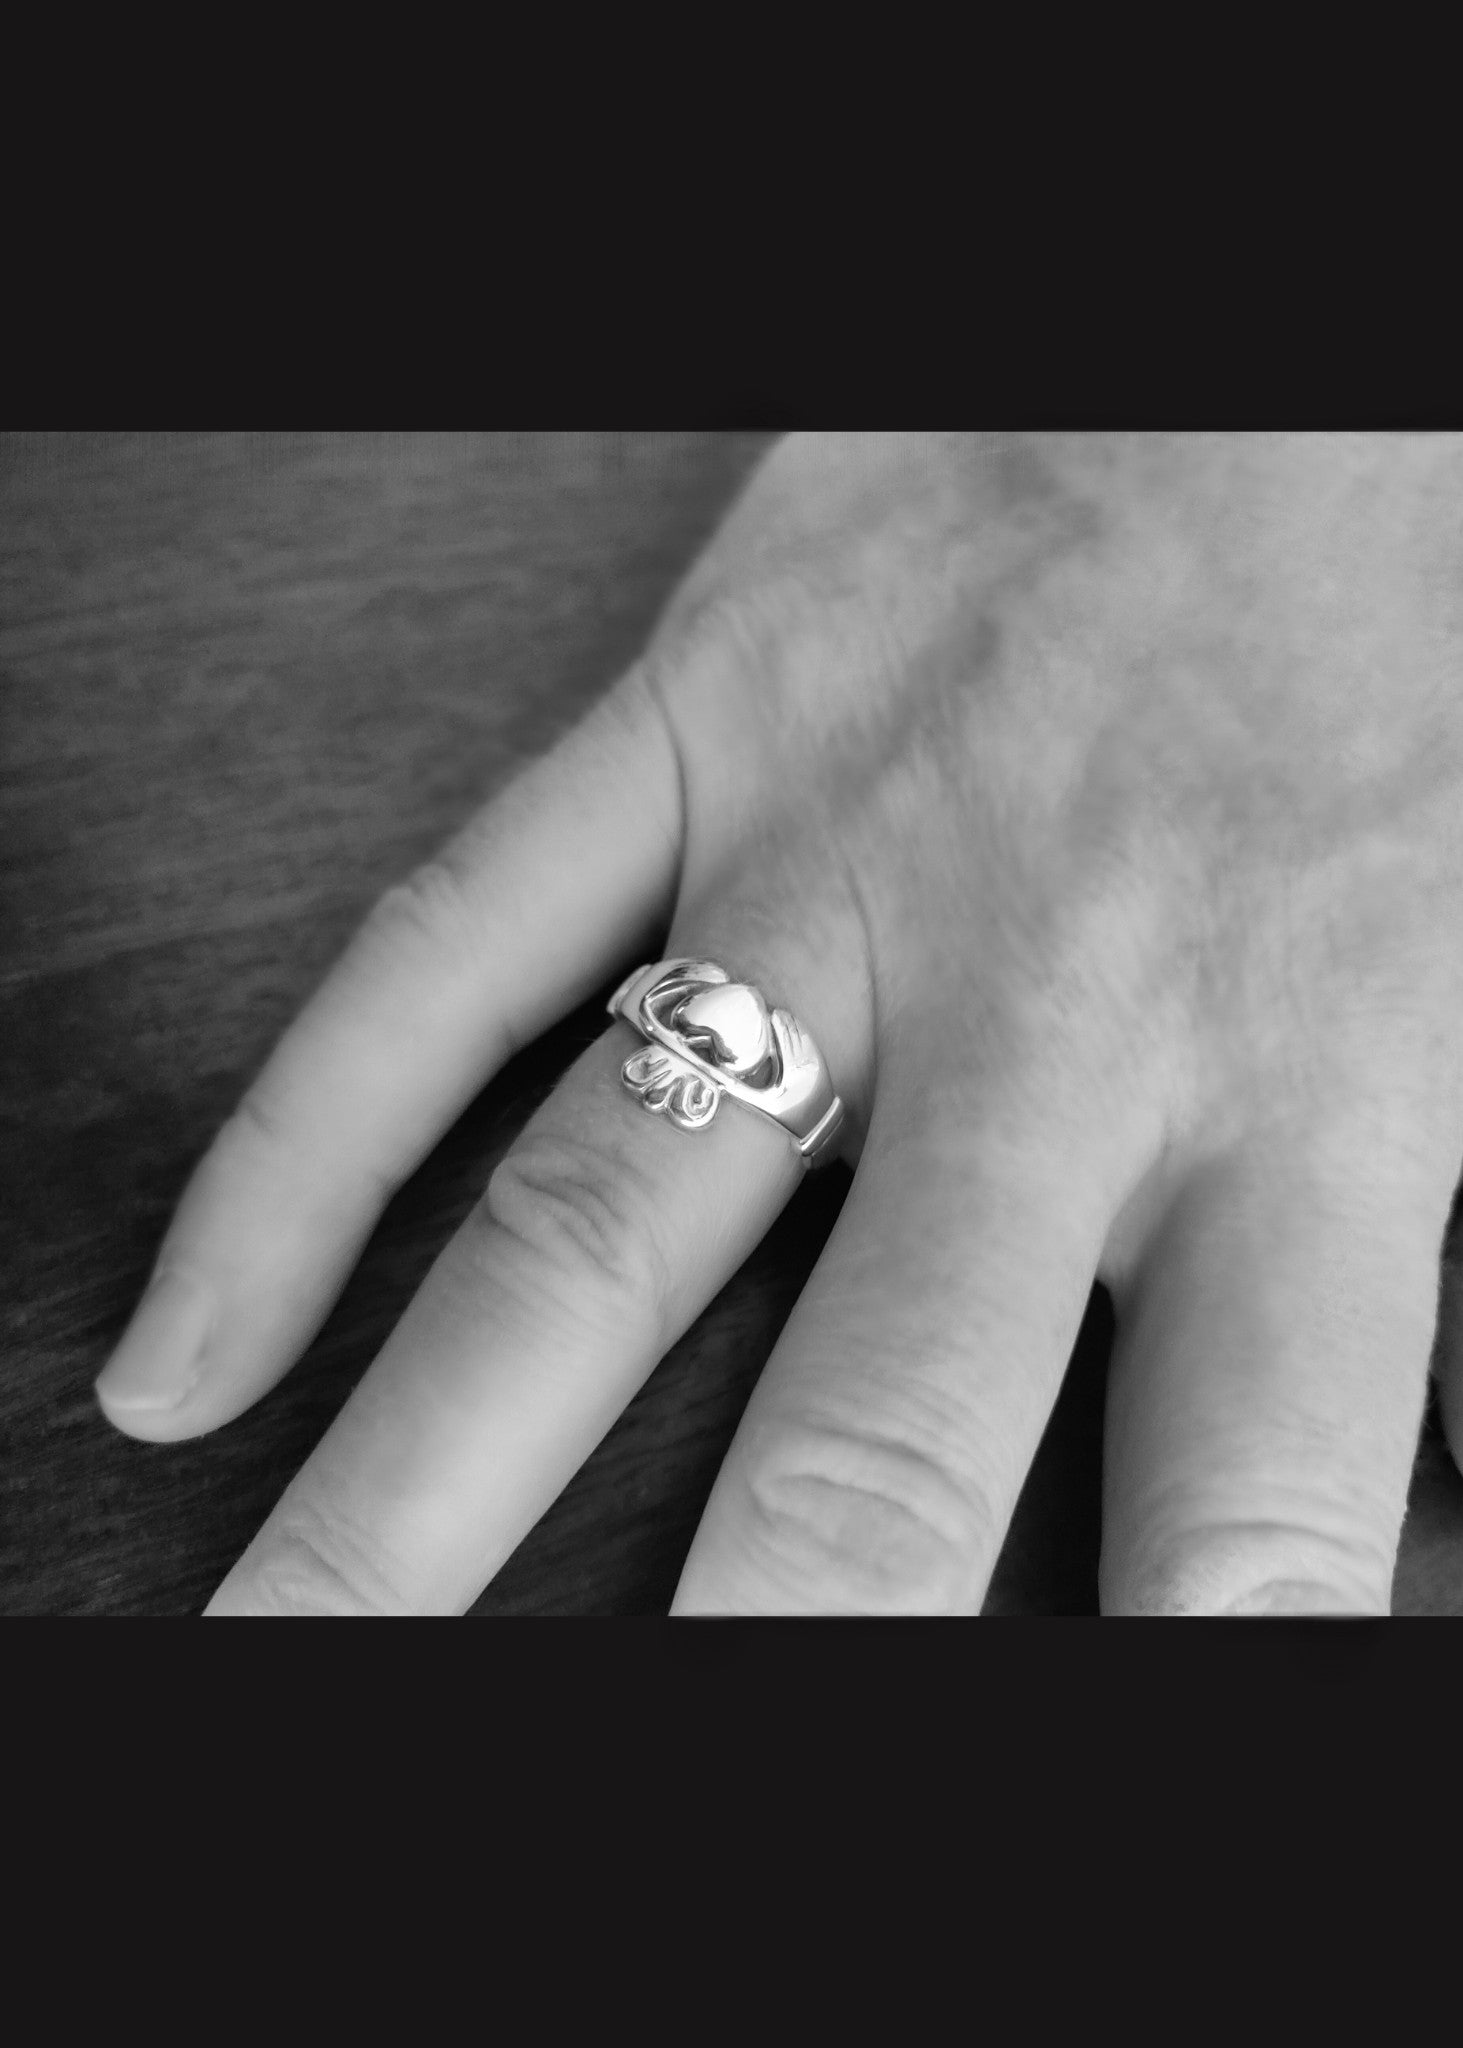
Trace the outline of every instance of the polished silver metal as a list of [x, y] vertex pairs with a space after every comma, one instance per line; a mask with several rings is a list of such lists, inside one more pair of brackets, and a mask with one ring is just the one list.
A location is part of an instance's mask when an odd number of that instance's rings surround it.
[[693, 1130], [709, 1125], [725, 1095], [778, 1123], [793, 1141], [806, 1168], [823, 1164], [830, 1155], [845, 1113], [822, 1056], [811, 1037], [786, 1008], [770, 1009], [756, 987], [735, 981], [715, 962], [673, 959], [635, 969], [609, 999], [608, 1012], [629, 1022], [649, 1042], [622, 1062], [622, 1083], [650, 1112], [667, 1115], [680, 1129]]

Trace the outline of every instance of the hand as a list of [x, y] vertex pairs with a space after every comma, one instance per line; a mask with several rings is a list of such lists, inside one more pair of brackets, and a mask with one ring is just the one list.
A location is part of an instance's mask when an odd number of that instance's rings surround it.
[[[233, 1419], [285, 1374], [319, 1326], [390, 1195], [511, 1051], [638, 961], [681, 955], [721, 962], [812, 1031], [848, 1109], [842, 1146], [857, 1172], [830, 1240], [755, 1389], [685, 1565], [679, 1611], [976, 1612], [1097, 1275], [1112, 1289], [1118, 1325], [1108, 1392], [1101, 1597], [1105, 1611], [1385, 1611], [1434, 1340], [1440, 1244], [1463, 1150], [1463, 448], [1430, 439], [815, 437], [777, 447], [679, 591], [641, 662], [428, 865], [382, 900], [197, 1168], [162, 1248], [156, 1278], [97, 1391], [116, 1426], [152, 1441], [190, 1437]], [[755, 1246], [799, 1181], [800, 1161], [778, 1127], [731, 1102], [692, 1134], [644, 1111], [619, 1081], [638, 1035], [615, 1021], [524, 1129], [381, 1352], [210, 1606], [210, 1613], [464, 1611], [678, 1337]], [[1463, 1445], [1463, 1390], [1443, 1384], [1449, 1439]]]

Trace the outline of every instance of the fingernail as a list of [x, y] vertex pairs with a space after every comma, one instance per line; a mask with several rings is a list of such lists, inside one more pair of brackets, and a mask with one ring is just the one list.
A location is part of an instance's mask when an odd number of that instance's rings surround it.
[[95, 1383], [95, 1390], [104, 1407], [119, 1412], [159, 1411], [177, 1407], [195, 1384], [214, 1313], [213, 1293], [191, 1275], [169, 1267], [155, 1275], [117, 1349]]

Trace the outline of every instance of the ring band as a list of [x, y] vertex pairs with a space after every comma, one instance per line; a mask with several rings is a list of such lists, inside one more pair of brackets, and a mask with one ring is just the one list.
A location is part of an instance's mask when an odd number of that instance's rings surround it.
[[622, 1062], [622, 1084], [651, 1112], [665, 1115], [682, 1130], [697, 1130], [711, 1122], [724, 1095], [775, 1121], [793, 1141], [806, 1169], [822, 1164], [830, 1155], [845, 1113], [822, 1056], [810, 1035], [785, 1008], [770, 1009], [755, 986], [734, 981], [723, 968], [705, 960], [673, 959], [635, 969], [609, 999], [608, 1012], [629, 1022], [648, 1042]]

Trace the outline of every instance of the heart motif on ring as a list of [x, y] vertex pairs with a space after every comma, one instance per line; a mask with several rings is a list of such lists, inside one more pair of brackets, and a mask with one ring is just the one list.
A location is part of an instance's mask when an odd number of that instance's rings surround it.
[[769, 1009], [758, 990], [745, 984], [731, 982], [702, 988], [683, 998], [672, 1013], [671, 1024], [694, 1050], [731, 1075], [745, 1079], [762, 1067], [774, 1047]]

